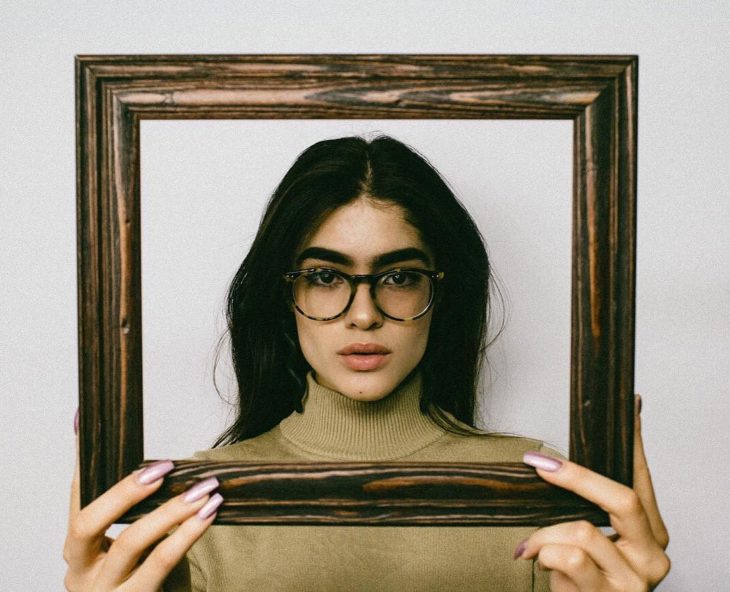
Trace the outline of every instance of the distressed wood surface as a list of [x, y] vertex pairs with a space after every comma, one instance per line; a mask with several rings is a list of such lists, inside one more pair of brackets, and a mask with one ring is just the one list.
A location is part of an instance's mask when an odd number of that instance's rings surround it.
[[535, 476], [535, 471], [521, 463], [480, 464], [462, 463], [302, 463], [275, 464], [202, 462], [177, 461], [175, 471], [166, 477], [162, 487], [155, 495], [136, 507], [123, 518], [124, 522], [132, 521], [158, 506], [171, 496], [178, 495], [200, 479], [216, 476], [221, 483], [219, 490], [225, 501], [218, 511], [218, 519], [229, 524], [374, 525], [388, 526], [423, 525], [475, 526], [551, 524], [555, 521], [584, 519], [604, 522], [605, 514], [575, 495], [553, 487]]
[[[637, 91], [637, 58], [628, 56], [347, 55], [279, 55], [207, 56], [79, 56], [76, 61], [77, 181], [80, 401], [82, 500], [84, 506], [143, 462], [139, 123], [143, 119], [316, 119], [320, 118], [467, 119], [571, 119], [574, 123], [570, 458], [623, 483], [630, 484], [632, 460]], [[534, 488], [523, 502], [539, 510], [529, 516], [534, 525], [565, 518], [552, 488]], [[510, 491], [516, 492], [516, 482], [494, 478], [489, 487], [506, 494], [499, 502], [505, 511], [491, 514], [493, 523], [510, 524]], [[219, 522], [235, 523], [245, 515], [244, 505], [235, 505], [241, 491], [232, 489]], [[456, 509], [447, 520], [421, 517], [417, 523], [464, 523]], [[580, 501], [573, 499], [575, 515], [587, 511]], [[598, 522], [602, 514], [594, 509], [590, 515]]]

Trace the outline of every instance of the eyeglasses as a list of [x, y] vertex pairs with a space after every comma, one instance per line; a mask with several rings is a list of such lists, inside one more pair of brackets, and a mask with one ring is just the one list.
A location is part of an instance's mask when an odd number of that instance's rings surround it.
[[364, 282], [369, 283], [371, 296], [376, 307], [384, 316], [397, 321], [407, 321], [414, 320], [426, 314], [433, 304], [436, 288], [436, 282], [444, 278], [444, 272], [432, 271], [420, 269], [394, 269], [379, 274], [361, 275], [352, 275], [330, 268], [311, 268], [288, 272], [283, 275], [284, 279], [292, 284], [291, 296], [295, 306], [300, 313], [313, 320], [328, 321], [345, 314], [354, 300], [358, 284]]

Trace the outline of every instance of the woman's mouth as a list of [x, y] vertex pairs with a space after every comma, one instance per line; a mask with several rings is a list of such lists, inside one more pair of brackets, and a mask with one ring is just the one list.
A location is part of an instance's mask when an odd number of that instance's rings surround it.
[[358, 343], [349, 345], [337, 352], [346, 366], [353, 370], [360, 371], [371, 371], [380, 368], [386, 361], [391, 352], [390, 350], [378, 344], [368, 343]]

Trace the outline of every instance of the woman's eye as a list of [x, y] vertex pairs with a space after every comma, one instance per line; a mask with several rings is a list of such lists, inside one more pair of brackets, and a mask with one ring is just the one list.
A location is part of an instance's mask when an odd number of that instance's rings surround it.
[[306, 276], [308, 281], [315, 286], [331, 286], [339, 284], [342, 280], [339, 275], [331, 271], [325, 271], [319, 271], [311, 273]]
[[383, 277], [383, 284], [394, 287], [403, 287], [410, 286], [417, 282], [419, 275], [412, 272], [394, 272]]

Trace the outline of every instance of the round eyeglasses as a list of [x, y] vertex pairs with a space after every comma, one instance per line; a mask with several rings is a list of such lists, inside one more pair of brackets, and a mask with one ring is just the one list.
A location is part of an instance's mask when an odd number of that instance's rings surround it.
[[358, 284], [362, 282], [369, 283], [371, 296], [376, 307], [384, 316], [397, 321], [408, 321], [417, 319], [426, 314], [433, 304], [436, 290], [436, 282], [444, 278], [444, 272], [432, 271], [420, 269], [395, 269], [377, 274], [361, 275], [350, 275], [334, 269], [320, 267], [287, 272], [283, 276], [286, 281], [292, 284], [291, 296], [295, 306], [300, 313], [313, 320], [328, 321], [345, 314], [354, 300]]

